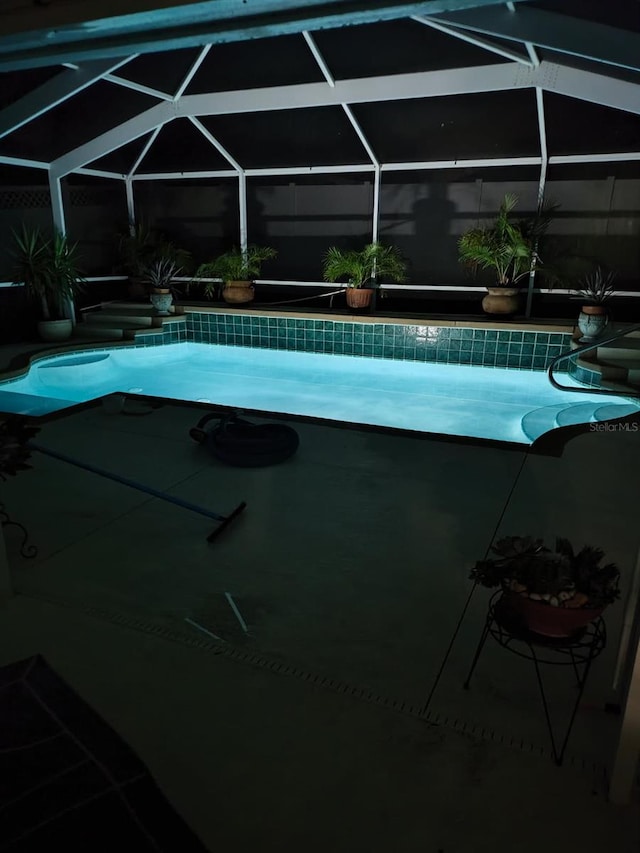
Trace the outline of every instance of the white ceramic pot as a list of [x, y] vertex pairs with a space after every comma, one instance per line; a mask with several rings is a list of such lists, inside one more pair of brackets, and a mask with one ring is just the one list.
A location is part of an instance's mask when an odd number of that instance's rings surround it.
[[581, 310], [578, 320], [578, 326], [582, 334], [581, 342], [587, 343], [596, 339], [601, 336], [608, 323], [608, 316], [604, 307], [593, 305], [594, 306], [584, 305]]
[[150, 300], [156, 312], [160, 316], [170, 316], [170, 308], [173, 302], [173, 297], [170, 291], [153, 291], [150, 295]]

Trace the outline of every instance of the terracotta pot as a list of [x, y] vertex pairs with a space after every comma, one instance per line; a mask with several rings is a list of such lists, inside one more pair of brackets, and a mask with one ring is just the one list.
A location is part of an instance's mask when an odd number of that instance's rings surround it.
[[128, 294], [129, 298], [135, 299], [146, 298], [149, 294], [149, 282], [143, 278], [129, 277], [128, 282]]
[[224, 301], [235, 304], [247, 303], [253, 301], [254, 297], [254, 287], [252, 281], [241, 281], [234, 280], [225, 282], [222, 293]]
[[519, 306], [519, 290], [516, 288], [500, 287], [487, 287], [487, 294], [482, 301], [483, 310], [488, 314], [507, 315], [517, 313]]
[[554, 638], [563, 638], [570, 637], [596, 619], [602, 614], [604, 608], [582, 608], [554, 607], [545, 602], [530, 599], [526, 596], [513, 593], [505, 593], [504, 598], [507, 606], [522, 622], [530, 631], [543, 636]]
[[351, 287], [346, 289], [346, 301], [348, 306], [352, 308], [367, 308], [371, 303], [373, 290], [369, 288], [359, 288]]

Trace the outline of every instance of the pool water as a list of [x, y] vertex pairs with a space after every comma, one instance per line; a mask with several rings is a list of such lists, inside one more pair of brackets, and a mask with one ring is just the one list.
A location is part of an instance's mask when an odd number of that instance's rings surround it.
[[[0, 410], [37, 416], [118, 391], [180, 400], [206, 402], [245, 409], [310, 416], [331, 420], [529, 444], [540, 435], [558, 426], [619, 417], [640, 410], [640, 405], [621, 396], [559, 391], [550, 385], [545, 372], [317, 354], [181, 342], [156, 348], [122, 348], [51, 357], [37, 362], [22, 379], [0, 383]], [[580, 385], [564, 374], [564, 382], [575, 387]]]

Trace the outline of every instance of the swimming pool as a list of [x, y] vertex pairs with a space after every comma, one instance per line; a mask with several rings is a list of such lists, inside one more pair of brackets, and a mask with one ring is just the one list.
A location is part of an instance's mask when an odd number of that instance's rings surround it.
[[[25, 377], [0, 383], [0, 410], [38, 416], [118, 391], [179, 400], [206, 402], [245, 409], [316, 417], [330, 420], [529, 444], [543, 433], [558, 426], [619, 417], [640, 410], [640, 405], [619, 396], [564, 392], [550, 386], [545, 371], [441, 364], [284, 351], [187, 342], [156, 347], [104, 349], [37, 360]], [[565, 375], [566, 384], [581, 386]]]

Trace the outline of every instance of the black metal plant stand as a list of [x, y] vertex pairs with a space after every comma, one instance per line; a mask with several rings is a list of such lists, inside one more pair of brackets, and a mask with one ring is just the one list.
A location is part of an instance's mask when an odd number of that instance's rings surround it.
[[0, 524], [3, 528], [8, 527], [15, 527], [19, 529], [22, 535], [22, 541], [20, 547], [20, 553], [23, 558], [35, 558], [38, 552], [37, 546], [29, 543], [29, 534], [23, 524], [12, 519], [6, 511], [4, 504], [0, 503]]
[[[469, 690], [470, 681], [488, 637], [492, 637], [499, 645], [518, 656], [533, 662], [555, 763], [561, 765], [593, 661], [606, 647], [606, 629], [603, 619], [599, 618], [569, 637], [553, 638], [534, 633], [525, 627], [507, 603], [502, 592], [498, 591], [491, 597], [485, 623], [464, 687]], [[571, 666], [576, 679], [578, 689], [567, 728], [559, 749], [550, 714], [540, 665]]]

